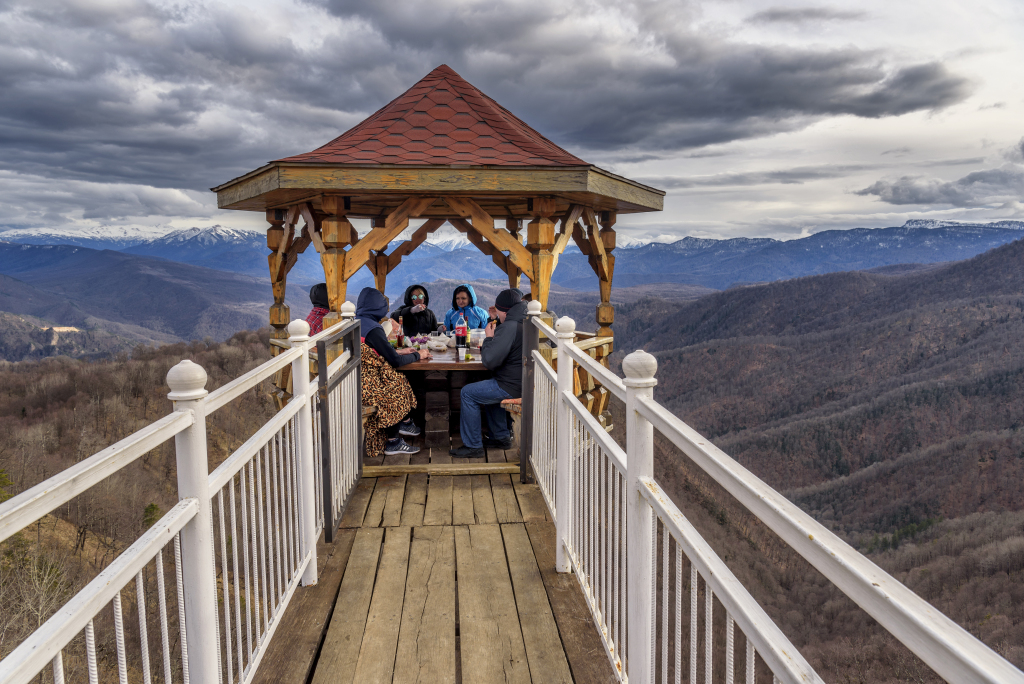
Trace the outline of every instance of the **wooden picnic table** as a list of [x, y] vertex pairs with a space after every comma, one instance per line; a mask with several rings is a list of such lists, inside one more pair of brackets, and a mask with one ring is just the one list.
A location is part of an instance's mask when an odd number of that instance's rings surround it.
[[409, 375], [410, 383], [417, 394], [419, 405], [413, 415], [415, 420], [423, 425], [425, 444], [430, 447], [439, 447], [449, 442], [449, 431], [458, 425], [458, 418], [461, 408], [460, 390], [465, 384], [484, 377], [490, 373], [481, 361], [479, 349], [471, 351], [472, 361], [456, 359], [455, 347], [442, 352], [431, 351], [432, 358], [426, 361], [418, 361], [400, 366], [399, 370]]
[[456, 360], [455, 348], [450, 348], [444, 352], [436, 352], [431, 350], [432, 358], [426, 361], [418, 361], [398, 367], [401, 372], [416, 371], [486, 371], [487, 369], [481, 361], [480, 350], [471, 350], [473, 361]]

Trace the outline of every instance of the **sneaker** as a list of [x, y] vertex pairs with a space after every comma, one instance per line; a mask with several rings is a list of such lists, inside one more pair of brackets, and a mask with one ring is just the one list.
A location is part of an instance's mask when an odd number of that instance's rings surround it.
[[483, 448], [473, 448], [466, 446], [462, 446], [460, 447], [451, 449], [449, 453], [451, 456], [459, 458], [481, 458], [485, 457], [485, 452]]
[[420, 435], [422, 431], [412, 420], [400, 422], [399, 429], [399, 435], [404, 436], [415, 437]]
[[483, 440], [484, 447], [486, 447], [506, 450], [511, 449], [513, 445], [511, 439], [499, 440], [489, 437], [485, 437]]
[[418, 453], [419, 449], [408, 444], [400, 437], [389, 441], [388, 441], [384, 448], [384, 454], [388, 456], [393, 455], [406, 455]]

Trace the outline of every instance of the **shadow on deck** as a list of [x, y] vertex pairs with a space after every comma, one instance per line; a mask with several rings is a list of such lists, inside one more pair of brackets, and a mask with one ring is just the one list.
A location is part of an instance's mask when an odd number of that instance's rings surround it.
[[[488, 684], [492, 682], [617, 682], [578, 583], [572, 575], [555, 573], [555, 530], [537, 485], [519, 485], [518, 474], [447, 476], [414, 474], [362, 479], [345, 513], [334, 545], [318, 545], [318, 586], [297, 589], [254, 680], [267, 683], [459, 682]], [[425, 449], [410, 458], [385, 461], [385, 465], [452, 462], [446, 449]], [[518, 461], [518, 451], [488, 450], [488, 462]]]

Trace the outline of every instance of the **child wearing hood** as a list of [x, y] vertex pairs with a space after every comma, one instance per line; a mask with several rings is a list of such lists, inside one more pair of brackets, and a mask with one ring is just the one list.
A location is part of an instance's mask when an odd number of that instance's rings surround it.
[[329, 308], [328, 293], [326, 283], [320, 283], [313, 286], [309, 291], [309, 295], [313, 308], [308, 316], [306, 320], [310, 327], [310, 335], [314, 335], [320, 333], [323, 327], [323, 319], [329, 312]]
[[418, 453], [418, 449], [405, 442], [401, 436], [417, 436], [422, 432], [410, 418], [411, 410], [416, 407], [417, 402], [407, 378], [395, 369], [405, 364], [431, 358], [428, 351], [409, 348], [397, 351], [391, 345], [380, 321], [386, 319], [389, 306], [387, 298], [373, 287], [366, 287], [359, 294], [356, 306], [356, 318], [361, 322], [361, 336], [364, 343], [361, 347], [362, 405], [376, 407], [378, 411], [368, 418], [365, 425], [366, 454], [370, 456]]
[[451, 331], [455, 329], [458, 318], [460, 314], [465, 317], [469, 329], [485, 328], [488, 322], [488, 315], [486, 311], [477, 305], [477, 298], [474, 290], [470, 284], [462, 284], [456, 288], [453, 294], [452, 307], [446, 314], [444, 323], [445, 329]]
[[397, 322], [401, 317], [403, 324], [403, 331], [406, 336], [426, 335], [438, 329], [438, 324], [435, 314], [429, 307], [429, 294], [424, 286], [419, 284], [413, 284], [407, 288], [404, 297], [404, 305], [391, 314], [391, 318]]

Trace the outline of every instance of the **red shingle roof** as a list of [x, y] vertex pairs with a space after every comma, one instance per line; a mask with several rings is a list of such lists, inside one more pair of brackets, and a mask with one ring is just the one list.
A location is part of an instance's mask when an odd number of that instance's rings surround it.
[[441, 65], [404, 93], [367, 119], [331, 142], [311, 152], [277, 160], [284, 162], [303, 162], [369, 164], [448, 165], [453, 164], [514, 166], [580, 166], [588, 164], [554, 144], [462, 78], [447, 65]]

